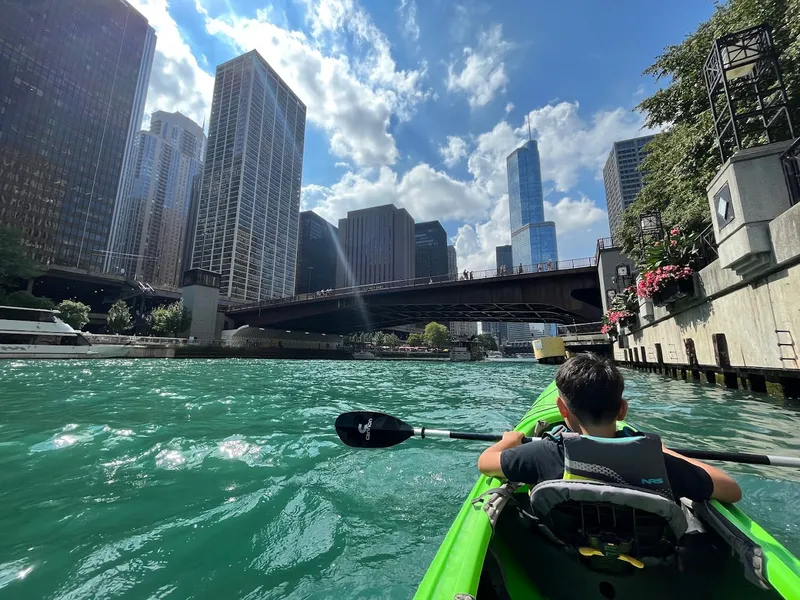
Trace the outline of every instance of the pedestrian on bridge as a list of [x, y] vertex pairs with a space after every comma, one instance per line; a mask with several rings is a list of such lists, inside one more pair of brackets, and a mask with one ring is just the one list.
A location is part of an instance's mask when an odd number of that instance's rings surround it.
[[521, 262], [519, 266], [518, 274], [523, 274], [524, 272], [523, 266]]

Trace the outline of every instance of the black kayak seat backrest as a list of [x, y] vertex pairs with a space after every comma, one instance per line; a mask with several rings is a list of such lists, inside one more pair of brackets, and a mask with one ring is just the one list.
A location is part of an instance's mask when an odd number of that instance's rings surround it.
[[627, 486], [579, 480], [554, 480], [543, 482], [534, 487], [530, 494], [531, 509], [545, 535], [570, 549], [593, 548], [606, 555], [617, 553], [633, 557], [648, 565], [657, 564], [673, 555], [678, 541], [688, 530], [688, 523], [682, 507], [662, 495]]

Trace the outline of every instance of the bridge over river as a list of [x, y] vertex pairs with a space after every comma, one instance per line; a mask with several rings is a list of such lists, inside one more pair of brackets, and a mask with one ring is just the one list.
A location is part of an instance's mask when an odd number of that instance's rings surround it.
[[513, 273], [501, 274], [496, 270], [470, 273], [465, 280], [463, 272], [458, 277], [446, 276], [397, 281], [351, 287], [270, 300], [231, 308], [226, 315], [238, 326], [245, 325], [322, 333], [346, 334], [361, 331], [369, 331], [413, 323], [461, 321], [539, 322], [569, 324], [598, 321], [602, 315], [601, 292], [594, 258], [563, 261], [550, 265], [540, 265], [515, 268]]

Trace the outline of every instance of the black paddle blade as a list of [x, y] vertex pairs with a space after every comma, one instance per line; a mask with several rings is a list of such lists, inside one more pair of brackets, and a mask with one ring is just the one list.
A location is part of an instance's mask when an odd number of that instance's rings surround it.
[[414, 435], [413, 428], [409, 425], [393, 416], [377, 412], [359, 411], [340, 414], [336, 420], [335, 425], [336, 431], [341, 440], [348, 446], [364, 448], [379, 448], [390, 447], [401, 443]]

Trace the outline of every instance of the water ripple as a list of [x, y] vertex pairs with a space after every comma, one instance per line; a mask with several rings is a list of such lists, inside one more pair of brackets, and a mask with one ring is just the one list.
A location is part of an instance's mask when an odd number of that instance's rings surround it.
[[[123, 360], [104, 362], [15, 361], [0, 364], [4, 417], [0, 427], [0, 529], [3, 533], [0, 591], [14, 598], [240, 598], [244, 599], [409, 598], [476, 477], [476, 457], [486, 444], [445, 440], [411, 440], [395, 448], [368, 452], [342, 446], [331, 425], [342, 411], [369, 408], [395, 414], [415, 424], [461, 430], [500, 431], [515, 424], [556, 369], [524, 362], [479, 364], [228, 360]], [[800, 455], [800, 420], [796, 412], [753, 395], [626, 372], [631, 417], [643, 427], [659, 431], [671, 445]], [[800, 529], [790, 509], [800, 490], [800, 477], [795, 470], [727, 464], [746, 491], [742, 506], [793, 550], [800, 550]]]

